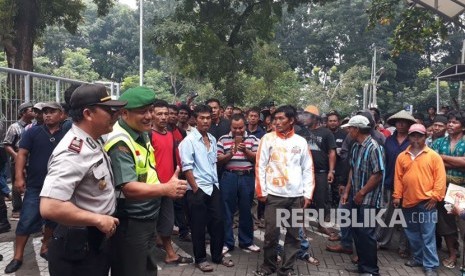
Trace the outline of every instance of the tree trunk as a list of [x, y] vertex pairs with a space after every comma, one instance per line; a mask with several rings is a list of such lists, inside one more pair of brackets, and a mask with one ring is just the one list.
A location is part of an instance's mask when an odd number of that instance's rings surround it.
[[18, 0], [17, 4], [18, 6], [18, 12], [15, 21], [15, 33], [14, 46], [16, 49], [16, 53], [14, 59], [12, 60], [14, 63], [12, 67], [16, 69], [31, 71], [33, 70], [33, 48], [36, 37], [36, 32], [38, 21], [39, 4], [37, 0]]

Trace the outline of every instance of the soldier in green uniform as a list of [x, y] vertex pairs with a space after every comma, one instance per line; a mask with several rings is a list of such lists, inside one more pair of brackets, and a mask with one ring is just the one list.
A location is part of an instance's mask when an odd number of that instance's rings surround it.
[[151, 129], [153, 106], [155, 99], [155, 92], [145, 87], [136, 87], [128, 90], [122, 94], [120, 99], [129, 102], [122, 111], [121, 117], [115, 125], [113, 131], [109, 135], [105, 147], [111, 159], [114, 176], [117, 201], [116, 215], [120, 223], [112, 240], [112, 253], [111, 272], [113, 276], [128, 275], [157, 275], [156, 261], [154, 256], [156, 223], [160, 206], [161, 195], [173, 198], [183, 197], [187, 187], [186, 181], [178, 179], [179, 167], [169, 182], [161, 184], [156, 173], [155, 166], [154, 151], [149, 140], [148, 133]]

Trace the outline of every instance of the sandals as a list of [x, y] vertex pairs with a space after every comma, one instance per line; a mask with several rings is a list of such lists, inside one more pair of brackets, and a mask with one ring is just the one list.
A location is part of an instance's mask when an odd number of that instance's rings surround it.
[[447, 259], [443, 259], [442, 262], [443, 266], [449, 268], [455, 268], [457, 261], [455, 260], [451, 260], [453, 259], [445, 258]]
[[320, 261], [314, 257], [313, 257], [309, 255], [308, 255], [305, 257], [305, 261], [310, 264], [313, 265], [318, 266], [320, 263]]
[[212, 265], [206, 261], [204, 262], [203, 262], [196, 264], [196, 267], [202, 271], [203, 272], [212, 272], [214, 269]]
[[165, 263], [168, 264], [188, 264], [193, 263], [193, 259], [189, 257], [185, 257], [180, 255], [178, 255], [178, 259], [171, 261], [166, 261], [165, 259]]
[[232, 267], [234, 266], [234, 262], [231, 260], [227, 260], [224, 258], [223, 257], [220, 263], [221, 264], [226, 267]]

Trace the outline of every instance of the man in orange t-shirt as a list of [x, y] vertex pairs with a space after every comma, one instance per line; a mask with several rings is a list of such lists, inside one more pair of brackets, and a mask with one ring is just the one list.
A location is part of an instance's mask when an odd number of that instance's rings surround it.
[[446, 174], [444, 164], [441, 157], [433, 150], [426, 146], [426, 130], [424, 126], [420, 124], [413, 124], [408, 131], [408, 138], [410, 142], [410, 146], [397, 157], [395, 169], [393, 200], [393, 206], [398, 207], [402, 199], [402, 210], [407, 226], [404, 230], [410, 244], [413, 258], [405, 263], [406, 266], [413, 267], [424, 267], [425, 271], [425, 275], [438, 275], [436, 270], [439, 265], [439, 261], [437, 252], [435, 232], [437, 219], [437, 213], [436, 206], [437, 202], [442, 201], [444, 197], [446, 189]]

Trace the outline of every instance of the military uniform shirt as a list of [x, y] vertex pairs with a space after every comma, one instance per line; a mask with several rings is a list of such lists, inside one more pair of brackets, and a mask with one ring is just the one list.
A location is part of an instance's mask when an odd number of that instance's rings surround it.
[[114, 214], [116, 202], [110, 160], [103, 149], [101, 144], [92, 138], [80, 128], [73, 124], [72, 128], [68, 132], [59, 143], [53, 152], [48, 164], [48, 172], [40, 196], [71, 202], [80, 208], [95, 213], [109, 215]]

